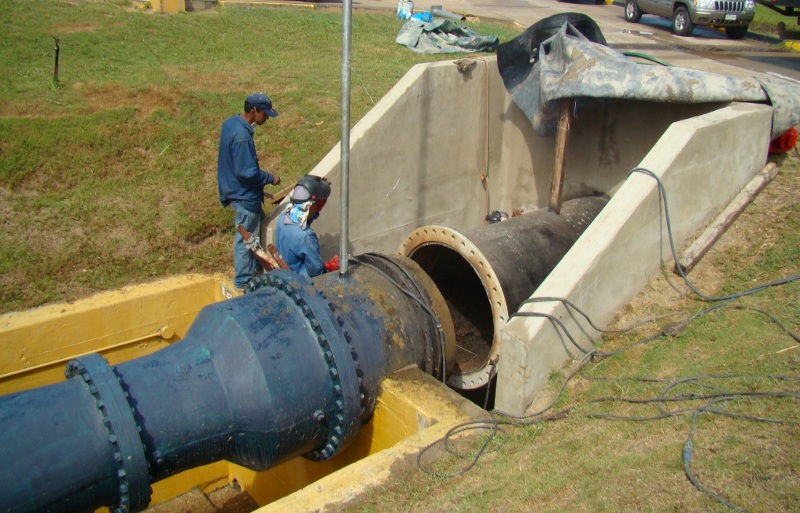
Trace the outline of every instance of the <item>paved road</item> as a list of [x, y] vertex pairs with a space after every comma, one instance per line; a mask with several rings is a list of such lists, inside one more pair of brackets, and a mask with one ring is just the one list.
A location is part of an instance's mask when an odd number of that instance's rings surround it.
[[[415, 10], [428, 10], [433, 5], [441, 5], [446, 9], [470, 14], [479, 17], [515, 22], [524, 27], [529, 26], [541, 19], [562, 12], [581, 12], [593, 18], [599, 25], [610, 46], [620, 51], [639, 51], [678, 66], [722, 73], [727, 75], [745, 77], [764, 74], [800, 83], [800, 52], [790, 50], [776, 39], [760, 38], [750, 34], [743, 40], [728, 40], [722, 31], [697, 26], [691, 37], [679, 37], [671, 33], [669, 20], [647, 15], [637, 25], [624, 21], [624, 5], [622, 0], [616, 0], [611, 4], [596, 5], [593, 0], [415, 0]], [[396, 9], [396, 0], [353, 0], [353, 8], [371, 8]], [[794, 18], [787, 18], [786, 24], [793, 27]]]

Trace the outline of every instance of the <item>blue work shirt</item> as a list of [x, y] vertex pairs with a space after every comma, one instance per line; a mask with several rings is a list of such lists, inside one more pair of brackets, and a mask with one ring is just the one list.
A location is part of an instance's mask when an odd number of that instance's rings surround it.
[[270, 173], [260, 169], [253, 139], [254, 128], [240, 115], [236, 115], [225, 120], [221, 128], [218, 158], [218, 185], [220, 201], [224, 207], [235, 201], [241, 202], [246, 209], [255, 212], [260, 212], [262, 208], [264, 186], [273, 183], [275, 177]]
[[292, 221], [289, 213], [284, 213], [278, 217], [276, 225], [275, 244], [278, 251], [291, 270], [312, 277], [322, 274], [327, 272], [321, 255], [317, 236], [313, 230], [308, 226], [304, 229], [298, 224]]

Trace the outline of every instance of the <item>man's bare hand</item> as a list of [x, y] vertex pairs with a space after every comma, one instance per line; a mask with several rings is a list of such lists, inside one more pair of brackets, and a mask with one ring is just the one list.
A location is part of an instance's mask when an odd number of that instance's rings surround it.
[[273, 175], [273, 180], [272, 185], [279, 185], [281, 182], [281, 178], [277, 175]]

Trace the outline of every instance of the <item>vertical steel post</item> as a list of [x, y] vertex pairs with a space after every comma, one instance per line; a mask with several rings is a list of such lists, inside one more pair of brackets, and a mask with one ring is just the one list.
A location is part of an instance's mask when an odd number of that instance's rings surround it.
[[341, 108], [341, 128], [340, 145], [341, 157], [340, 161], [341, 177], [340, 248], [339, 255], [340, 267], [339, 272], [342, 276], [346, 274], [348, 265], [347, 258], [349, 243], [349, 168], [350, 146], [350, 74], [351, 68], [352, 0], [343, 0], [342, 35], [342, 68], [341, 79], [342, 85]]

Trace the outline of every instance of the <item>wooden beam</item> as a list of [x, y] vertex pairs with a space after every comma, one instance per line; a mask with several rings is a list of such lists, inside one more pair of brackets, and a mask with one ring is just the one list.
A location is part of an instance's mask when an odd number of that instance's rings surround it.
[[549, 207], [550, 211], [559, 214], [562, 204], [562, 193], [565, 164], [565, 153], [568, 140], [572, 117], [571, 116], [573, 103], [573, 99], [562, 99], [561, 108], [557, 132], [555, 160], [554, 168], [551, 183]]
[[[751, 203], [757, 194], [778, 174], [779, 168], [773, 163], [768, 163], [748, 184], [693, 243], [679, 260], [680, 265], [687, 274], [697, 263], [738, 217], [747, 205]], [[680, 274], [677, 264], [674, 269], [675, 274]]]

